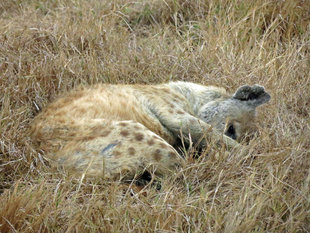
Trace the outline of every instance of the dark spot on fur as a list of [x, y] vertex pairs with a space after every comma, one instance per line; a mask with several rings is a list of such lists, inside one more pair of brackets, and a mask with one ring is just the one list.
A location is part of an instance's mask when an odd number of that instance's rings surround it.
[[149, 139], [147, 142], [147, 144], [151, 146], [152, 145], [155, 143], [153, 139]]
[[145, 136], [141, 133], [135, 133], [135, 139], [138, 141], [142, 141], [144, 137]]
[[174, 152], [170, 152], [169, 151], [168, 156], [173, 159], [177, 157], [177, 154]]
[[184, 114], [186, 112], [184, 112], [180, 110], [179, 111], [178, 109], [177, 114]]
[[117, 158], [121, 157], [121, 152], [116, 150], [114, 152], [113, 150], [113, 155]]
[[153, 157], [156, 161], [160, 161], [162, 157], [161, 150], [160, 149], [156, 149], [153, 153], [153, 155], [152, 153]]
[[165, 102], [169, 107], [173, 109], [174, 108], [176, 107], [171, 103], [169, 101], [165, 101]]
[[173, 111], [170, 109], [167, 111], [171, 114], [173, 114]]
[[122, 130], [120, 133], [122, 136], [127, 137], [129, 134], [130, 133], [126, 130]]
[[92, 140], [96, 138], [95, 136], [85, 136], [87, 137], [83, 137], [83, 141], [88, 141]]
[[126, 122], [122, 122], [120, 123], [119, 124], [119, 125], [124, 127], [128, 125], [127, 124]]
[[101, 131], [100, 136], [104, 137], [108, 136], [111, 132], [110, 130], [106, 130], [102, 132]]
[[67, 122], [63, 119], [59, 119], [59, 121], [58, 119], [59, 123], [63, 123]]
[[134, 154], [135, 156], [135, 152], [136, 152], [134, 148], [133, 147], [129, 147], [128, 150], [129, 155], [133, 156]]
[[86, 113], [88, 111], [84, 108], [82, 108], [81, 110], [80, 108], [80, 113]]

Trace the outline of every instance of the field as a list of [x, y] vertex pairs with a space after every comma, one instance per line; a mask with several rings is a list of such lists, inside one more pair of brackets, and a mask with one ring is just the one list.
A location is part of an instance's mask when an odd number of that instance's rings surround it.
[[[310, 232], [310, 20], [310, 1], [294, 0], [281, 1], [253, 0], [163, 0], [135, 1], [117, 0], [113, 1], [88, 0], [1, 0], [0, 5], [0, 217], [0, 232]], [[99, 83], [160, 83], [173, 80], [181, 80], [223, 86], [232, 92], [241, 85], [257, 83], [264, 86], [272, 96], [271, 101], [259, 109], [257, 123], [260, 134], [248, 144], [251, 149], [247, 155], [232, 153], [228, 156], [221, 150], [204, 153], [198, 159], [194, 159], [190, 150], [186, 168], [180, 170], [175, 177], [168, 177], [161, 181], [162, 188], [147, 187], [140, 192], [119, 183], [79, 179], [75, 180], [52, 170], [44, 154], [33, 146], [29, 134], [29, 127], [34, 117], [53, 99], [77, 86]]]

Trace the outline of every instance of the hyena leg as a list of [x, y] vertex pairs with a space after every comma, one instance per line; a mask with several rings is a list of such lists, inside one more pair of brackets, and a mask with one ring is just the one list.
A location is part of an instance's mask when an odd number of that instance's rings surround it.
[[96, 177], [102, 177], [111, 180], [130, 180], [146, 172], [159, 176], [163, 176], [172, 172], [178, 167], [183, 165], [184, 161], [182, 157], [176, 152], [176, 150], [163, 139], [145, 127], [141, 124], [131, 121], [120, 121], [118, 122], [111, 122], [108, 127], [107, 124], [98, 124], [95, 128], [93, 124], [91, 128], [94, 132], [93, 136], [83, 137], [73, 140], [68, 143], [57, 153], [55, 158], [60, 166], [74, 174]]
[[186, 136], [191, 135], [191, 140], [195, 143], [199, 143], [199, 148], [204, 148], [207, 144], [206, 139], [212, 140], [218, 144], [224, 143], [228, 148], [236, 148], [240, 146], [238, 142], [232, 139], [212, 128], [212, 126], [206, 123], [194, 116], [186, 112], [181, 109], [175, 108], [175, 110], [170, 112], [169, 111], [161, 112], [161, 114], [156, 114], [156, 110], [153, 110], [160, 122], [173, 134], [177, 137], [180, 135], [180, 131], [185, 137], [184, 139], [188, 144], [189, 140]]

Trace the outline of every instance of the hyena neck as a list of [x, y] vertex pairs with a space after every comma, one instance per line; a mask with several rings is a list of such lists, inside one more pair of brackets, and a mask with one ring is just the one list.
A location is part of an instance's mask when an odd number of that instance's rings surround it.
[[197, 115], [202, 107], [206, 104], [212, 101], [218, 100], [219, 98], [223, 98], [223, 94], [226, 95], [226, 93], [224, 89], [219, 88], [211, 86], [205, 86], [193, 83], [179, 81], [177, 82], [172, 82], [168, 83], [169, 87], [170, 87], [175, 91], [184, 96], [187, 100], [192, 108], [193, 112]]

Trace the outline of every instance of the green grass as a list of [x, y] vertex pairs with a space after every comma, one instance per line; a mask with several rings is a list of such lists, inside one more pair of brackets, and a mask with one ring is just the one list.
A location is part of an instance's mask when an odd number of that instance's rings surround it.
[[[310, 226], [310, 56], [309, 1], [288, 0], [284, 1], [199, 0], [101, 1], [62, 0], [40, 1], [1, 0], [0, 5], [0, 109], [0, 232], [310, 232]], [[37, 113], [60, 94], [80, 85], [89, 85], [97, 83], [159, 83], [171, 80], [182, 80], [222, 86], [233, 92], [240, 85], [257, 83], [265, 86], [272, 96], [271, 102], [260, 109], [257, 119], [261, 134], [250, 143], [251, 150], [246, 157], [233, 153], [228, 156], [221, 152], [212, 151], [196, 160], [189, 159], [186, 168], [175, 177], [164, 178], [160, 192], [150, 186], [139, 193], [132, 193], [128, 186], [101, 181], [73, 180], [50, 169], [44, 154], [32, 146], [28, 131], [32, 120]]]

